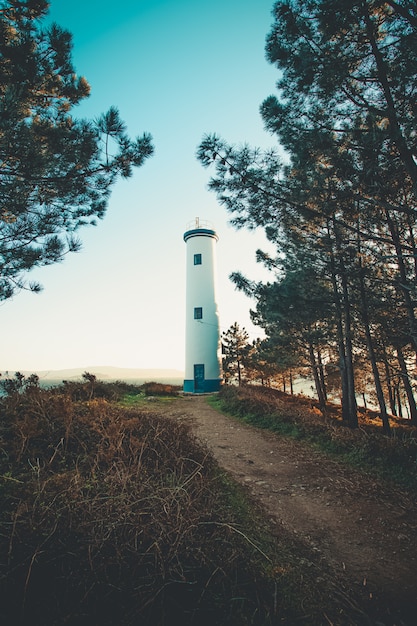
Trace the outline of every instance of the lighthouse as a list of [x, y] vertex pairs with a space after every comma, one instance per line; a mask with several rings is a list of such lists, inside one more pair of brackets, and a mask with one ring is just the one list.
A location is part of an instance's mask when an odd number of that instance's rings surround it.
[[218, 236], [209, 223], [196, 218], [192, 223], [188, 224], [183, 237], [187, 247], [186, 258], [186, 347], [184, 392], [195, 393], [213, 392], [219, 390], [221, 383], [219, 318], [216, 297], [216, 247]]

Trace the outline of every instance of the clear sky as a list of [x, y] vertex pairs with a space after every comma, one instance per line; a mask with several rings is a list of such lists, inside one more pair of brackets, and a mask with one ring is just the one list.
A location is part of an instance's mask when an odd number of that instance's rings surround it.
[[117, 105], [132, 137], [149, 131], [154, 138], [155, 153], [130, 179], [119, 181], [113, 190], [105, 218], [97, 226], [78, 231], [84, 247], [80, 253], [68, 255], [63, 263], [33, 271], [28, 278], [41, 281], [45, 289], [39, 295], [22, 292], [0, 306], [1, 331], [0, 370], [42, 370], [101, 365], [142, 368], [184, 368], [185, 306], [185, 244], [182, 237], [188, 223], [197, 216], [212, 222], [219, 236], [217, 247], [218, 271], [218, 297], [221, 331], [236, 321], [255, 338], [262, 332], [250, 323], [251, 300], [235, 290], [228, 276], [238, 269], [251, 278], [266, 276], [255, 260], [255, 249], [268, 247], [262, 234], [233, 229], [228, 223], [230, 217], [207, 188], [211, 170], [204, 170], [195, 157], [196, 149], [205, 133], [215, 132], [231, 143], [266, 147], [275, 146], [275, 140], [264, 131], [259, 112], [260, 103], [274, 91], [278, 73], [264, 58], [265, 39], [271, 25], [272, 0], [126, 0], [91, 2], [87, 0], [51, 0], [50, 18], [73, 33], [73, 57], [77, 73], [86, 77], [91, 87], [91, 96], [77, 109], [78, 116], [92, 118]]

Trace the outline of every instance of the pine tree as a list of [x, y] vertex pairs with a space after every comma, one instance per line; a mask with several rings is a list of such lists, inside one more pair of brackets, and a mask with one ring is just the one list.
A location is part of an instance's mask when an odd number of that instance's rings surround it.
[[273, 9], [274, 22], [267, 40], [267, 59], [279, 68], [278, 95], [267, 98], [261, 106], [261, 114], [266, 127], [287, 151], [288, 161], [281, 162], [276, 152], [231, 146], [215, 135], [204, 137], [197, 155], [204, 166], [214, 164], [216, 172], [209, 185], [232, 216], [232, 223], [250, 228], [263, 227], [279, 253], [289, 258], [296, 248], [308, 251], [320, 276], [331, 287], [333, 306], [334, 342], [338, 347], [344, 421], [351, 426], [357, 426], [355, 369], [357, 359], [367, 353], [372, 369], [385, 427], [388, 431], [381, 373], [384, 366], [379, 338], [383, 310], [401, 321], [402, 346], [417, 350], [416, 287], [417, 272], [415, 239], [416, 221], [417, 145], [415, 139], [416, 117], [417, 15], [411, 3], [385, 2], [381, 0], [345, 0], [336, 4], [328, 0], [278, 0]]
[[249, 335], [244, 327], [242, 329], [236, 321], [227, 331], [223, 332], [221, 338], [223, 357], [223, 369], [226, 381], [236, 380], [240, 386], [243, 381], [246, 358], [248, 358], [250, 349], [249, 339]]
[[[153, 151], [150, 134], [131, 140], [115, 106], [95, 120], [77, 119], [71, 115], [71, 109], [89, 95], [90, 88], [86, 80], [76, 75], [71, 58], [71, 33], [54, 24], [44, 29], [41, 24], [48, 12], [48, 2], [44, 0], [3, 0], [0, 10], [0, 301], [9, 298], [20, 289], [26, 287], [25, 274], [32, 268], [60, 261], [67, 252], [77, 250], [80, 244], [74, 233], [81, 226], [93, 223], [104, 216], [111, 188], [118, 176], [130, 177], [133, 167], [141, 166]], [[41, 286], [33, 283], [28, 286], [36, 292]]]

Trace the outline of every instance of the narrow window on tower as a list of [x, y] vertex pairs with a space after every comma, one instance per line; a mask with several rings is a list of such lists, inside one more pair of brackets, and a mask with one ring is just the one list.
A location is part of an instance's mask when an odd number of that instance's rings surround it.
[[194, 319], [198, 319], [198, 320], [203, 318], [203, 312], [202, 307], [195, 307], [194, 310]]
[[202, 263], [202, 254], [194, 254], [194, 265], [201, 265]]

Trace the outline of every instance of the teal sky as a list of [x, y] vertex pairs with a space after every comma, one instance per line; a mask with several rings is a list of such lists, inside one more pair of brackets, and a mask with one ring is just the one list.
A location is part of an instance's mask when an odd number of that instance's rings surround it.
[[42, 283], [45, 291], [38, 295], [23, 293], [1, 305], [2, 348], [0, 370], [40, 370], [101, 365], [146, 368], [184, 368], [185, 282], [185, 245], [182, 238], [187, 223], [197, 216], [213, 223], [218, 233], [218, 275], [220, 324], [224, 331], [235, 321], [246, 327], [253, 339], [262, 333], [249, 322], [250, 300], [235, 290], [228, 277], [232, 271], [239, 270], [256, 279], [266, 275], [254, 260], [257, 247], [268, 247], [262, 234], [234, 230], [228, 223], [229, 217], [206, 187], [211, 173], [203, 169], [194, 156], [204, 133], [215, 132], [234, 144], [248, 143], [262, 147], [276, 146], [275, 140], [264, 131], [258, 109], [263, 100], [274, 91], [278, 71], [266, 62], [264, 52], [265, 38], [271, 26], [272, 0], [158, 0], [124, 0], [94, 2], [51, 0], [50, 18], [73, 33], [73, 57], [77, 73], [86, 77], [91, 86], [91, 96], [73, 114], [93, 118], [115, 104], [133, 136], [148, 132], [154, 137], [155, 153], [130, 179], [116, 183], [106, 217], [96, 227], [79, 231], [84, 250], [68, 256], [63, 263], [33, 272], [29, 277]]

